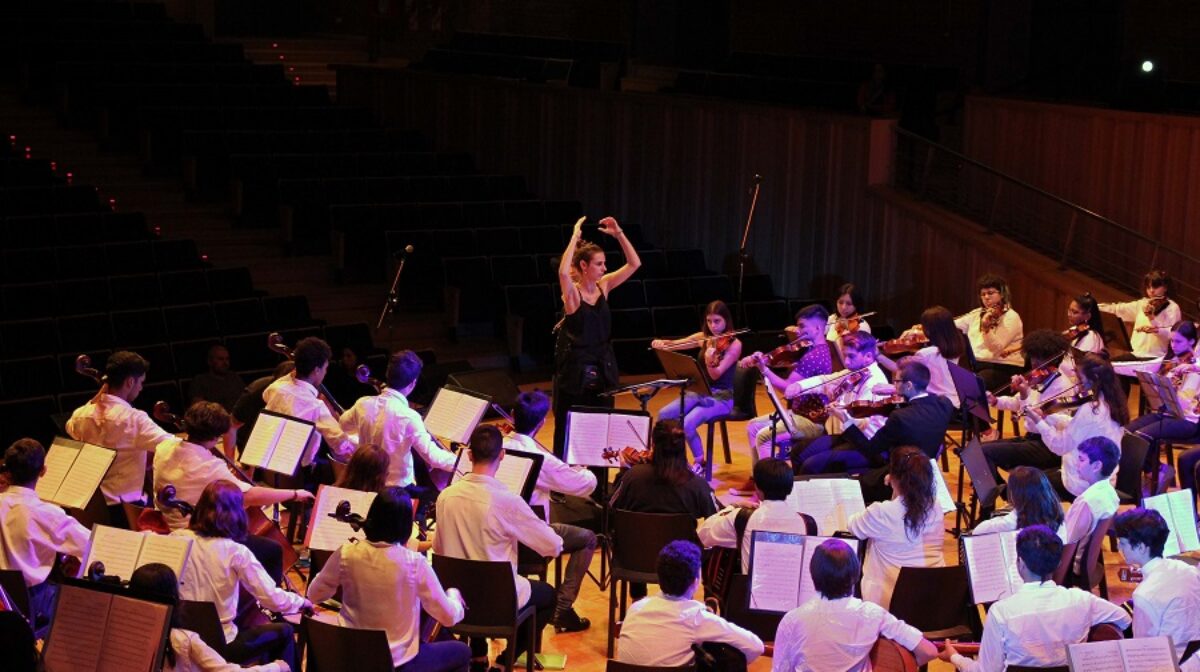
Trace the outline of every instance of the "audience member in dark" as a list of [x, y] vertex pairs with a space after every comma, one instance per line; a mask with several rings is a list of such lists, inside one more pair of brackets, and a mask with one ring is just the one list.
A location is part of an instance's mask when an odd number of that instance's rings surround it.
[[219, 404], [230, 412], [246, 388], [244, 382], [237, 373], [231, 370], [231, 361], [229, 352], [223, 345], [215, 344], [209, 348], [207, 359], [208, 371], [195, 375], [189, 386], [189, 405], [198, 401], [211, 401]]

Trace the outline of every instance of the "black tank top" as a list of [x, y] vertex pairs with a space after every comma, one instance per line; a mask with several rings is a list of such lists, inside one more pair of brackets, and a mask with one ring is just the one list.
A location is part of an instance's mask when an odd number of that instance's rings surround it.
[[578, 393], [583, 391], [585, 369], [589, 366], [597, 367], [605, 389], [615, 387], [618, 381], [617, 365], [611, 345], [611, 310], [602, 291], [595, 304], [589, 304], [581, 298], [579, 307], [575, 312], [565, 316], [557, 337], [556, 348], [556, 366], [560, 384], [567, 392]]

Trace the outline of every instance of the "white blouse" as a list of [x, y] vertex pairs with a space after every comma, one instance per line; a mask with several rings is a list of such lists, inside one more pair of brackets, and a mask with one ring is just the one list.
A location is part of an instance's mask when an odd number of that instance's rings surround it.
[[955, 320], [956, 326], [966, 333], [977, 361], [987, 363], [1020, 366], [1025, 362], [1020, 350], [1001, 358], [1000, 353], [1019, 339], [1023, 338], [1023, 323], [1018, 313], [1010, 307], [1001, 317], [998, 326], [985, 334], [981, 329], [982, 308], [977, 308]]
[[944, 567], [945, 563], [943, 552], [944, 522], [936, 498], [932, 503], [929, 513], [915, 538], [910, 537], [904, 521], [906, 507], [902, 499], [894, 499], [873, 504], [864, 511], [853, 516], [847, 522], [847, 530], [860, 539], [869, 539], [863, 571], [862, 584], [863, 599], [878, 604], [885, 609], [889, 607], [893, 589], [901, 567]]

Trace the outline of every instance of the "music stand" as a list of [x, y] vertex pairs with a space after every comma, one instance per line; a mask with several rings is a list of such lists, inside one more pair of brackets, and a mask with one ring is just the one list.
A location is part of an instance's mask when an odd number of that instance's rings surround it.
[[[977, 507], [993, 507], [999, 490], [999, 484], [990, 468], [978, 437], [973, 437], [958, 453], [961, 467], [957, 492], [955, 534], [961, 533], [964, 514], [970, 527], [974, 527]], [[972, 487], [972, 502], [969, 511], [965, 511], [966, 507], [963, 503], [964, 486], [963, 470], [970, 479]]]
[[681, 422], [685, 414], [685, 400], [687, 391], [702, 396], [712, 396], [708, 373], [700, 367], [699, 363], [695, 358], [680, 354], [676, 352], [656, 349], [655, 353], [667, 377], [671, 379], [687, 381], [687, 385], [680, 388], [680, 413], [679, 417]]
[[680, 388], [682, 400], [691, 381], [687, 379], [672, 380], [664, 379], [626, 385], [599, 393], [603, 397], [614, 397], [621, 394], [629, 393], [637, 399], [643, 413], [647, 412], [648, 403], [660, 390], [668, 388]]
[[1137, 371], [1136, 375], [1149, 406], [1162, 418], [1168, 415], [1178, 418], [1184, 418], [1186, 414], [1179, 399], [1177, 390], [1168, 377], [1146, 371]]

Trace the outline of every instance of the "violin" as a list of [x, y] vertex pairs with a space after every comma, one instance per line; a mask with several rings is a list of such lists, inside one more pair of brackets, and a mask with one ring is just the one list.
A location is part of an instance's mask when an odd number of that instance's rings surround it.
[[[502, 434], [507, 435], [515, 432], [515, 420], [505, 409], [495, 402], [490, 402], [491, 408], [500, 416], [501, 420], [495, 424]], [[535, 443], [537, 443], [535, 438]]]
[[835, 322], [835, 332], [840, 336], [846, 333], [850, 333], [858, 331], [861, 325], [861, 321], [866, 318], [875, 315], [876, 311], [861, 314], [856, 313], [849, 317], [838, 317]]
[[1152, 319], [1165, 310], [1170, 302], [1170, 298], [1165, 297], [1152, 297], [1148, 299], [1146, 304], [1143, 308], [1144, 313], [1147, 317]]
[[980, 332], [984, 334], [990, 333], [998, 327], [1003, 316], [1008, 310], [1007, 306], [999, 306], [983, 310], [980, 317]]
[[905, 403], [905, 399], [899, 395], [893, 395], [887, 398], [874, 401], [865, 400], [853, 401], [843, 406], [847, 413], [853, 418], [860, 419], [878, 415], [887, 416], [901, 405]]
[[930, 345], [930, 341], [922, 333], [918, 336], [905, 338], [904, 336], [883, 342], [878, 345], [878, 350], [887, 356], [892, 357], [911, 354]]
[[767, 365], [772, 368], [779, 368], [791, 366], [801, 359], [814, 346], [810, 338], [802, 336], [774, 349], [764, 355]]
[[[335, 419], [340, 419], [340, 416], [345, 413], [345, 409], [338, 403], [334, 396], [330, 393], [322, 382], [316, 385], [320, 398], [326, 405]], [[294, 360], [294, 354], [293, 349], [287, 347], [284, 343], [283, 337], [277, 332], [268, 333], [267, 345], [270, 350], [285, 357], [290, 360]]]
[[1086, 334], [1090, 331], [1090, 325], [1086, 322], [1081, 322], [1081, 323], [1073, 325], [1062, 332], [1062, 335], [1069, 340], [1074, 340]]
[[1033, 369], [1023, 376], [1023, 377], [1029, 385], [1041, 385], [1058, 372], [1058, 366], [1053, 364], [1046, 365]]
[[708, 348], [711, 348], [714, 352], [709, 356], [705, 363], [711, 368], [715, 368], [719, 367], [725, 355], [736, 339], [736, 332], [730, 332], [728, 333], [715, 336], [705, 339]]
[[1082, 390], [1082, 384], [1077, 384], [1066, 389], [1062, 392], [1042, 400], [1036, 404], [1022, 408], [1016, 415], [1023, 418], [1031, 410], [1039, 410], [1044, 416], [1080, 407], [1087, 403], [1094, 402], [1099, 398], [1094, 390]]
[[1169, 375], [1178, 368], [1185, 365], [1190, 365], [1195, 363], [1195, 355], [1193, 350], [1187, 350], [1172, 359], [1165, 359], [1160, 366], [1158, 373], [1160, 375]]
[[615, 463], [624, 468], [651, 463], [653, 454], [651, 449], [641, 449], [630, 446], [626, 446], [620, 449], [609, 447], [602, 449], [601, 455], [604, 460]]

